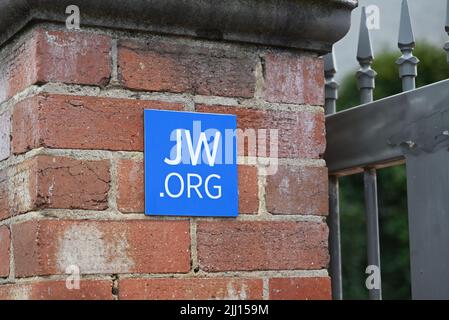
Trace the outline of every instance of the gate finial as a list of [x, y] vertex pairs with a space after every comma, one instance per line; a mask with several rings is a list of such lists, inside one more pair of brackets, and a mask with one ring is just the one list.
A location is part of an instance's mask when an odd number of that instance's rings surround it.
[[399, 35], [398, 46], [403, 55], [395, 63], [399, 65], [399, 73], [402, 80], [403, 91], [406, 91], [415, 89], [415, 79], [417, 76], [417, 64], [419, 63], [419, 59], [413, 55], [413, 50], [415, 47], [415, 41], [413, 32], [412, 27], [411, 19], [407, 0], [403, 0], [402, 5]]
[[326, 79], [325, 88], [325, 110], [326, 114], [331, 114], [336, 112], [336, 102], [338, 98], [338, 88], [339, 86], [334, 77], [337, 71], [337, 68], [335, 58], [334, 50], [332, 47], [332, 52], [324, 56], [324, 63], [325, 81]]
[[360, 91], [361, 101], [362, 104], [367, 103], [373, 101], [373, 91], [375, 87], [375, 78], [377, 74], [371, 67], [374, 58], [369, 31], [367, 25], [366, 8], [362, 6], [361, 20], [359, 38], [357, 57], [360, 67], [356, 74], [358, 86]]

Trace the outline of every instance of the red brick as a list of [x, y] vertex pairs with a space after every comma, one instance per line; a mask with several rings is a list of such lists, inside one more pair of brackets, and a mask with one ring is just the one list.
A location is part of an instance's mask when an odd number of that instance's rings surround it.
[[10, 217], [11, 216], [35, 210], [38, 206], [38, 187], [37, 176], [38, 166], [36, 158], [32, 158], [21, 163], [8, 168], [8, 182], [7, 189], [8, 187], [9, 207], [8, 209]]
[[55, 81], [68, 83], [83, 84], [104, 85], [108, 83], [111, 72], [111, 40], [109, 36], [94, 33], [76, 32], [54, 31], [47, 31], [39, 30], [37, 36], [38, 40], [37, 55], [38, 60], [37, 67], [38, 72], [37, 77], [38, 81], [55, 82]]
[[[262, 129], [278, 129], [278, 156], [281, 158], [320, 158], [325, 150], [325, 135], [324, 114], [320, 112], [304, 111], [293, 112], [289, 111], [264, 110], [239, 107], [215, 105], [211, 106], [198, 104], [196, 107], [196, 111], [213, 113], [234, 114], [237, 116], [237, 125], [240, 130], [251, 129], [257, 130]], [[269, 141], [257, 151], [257, 155], [265, 157], [270, 155]], [[248, 149], [245, 142], [245, 150], [239, 150], [239, 155], [248, 155]], [[269, 137], [269, 130], [266, 135]]]
[[280, 270], [307, 269], [321, 269], [326, 267], [328, 262], [328, 252], [327, 248], [328, 236], [328, 231], [326, 223], [285, 221], [221, 221], [208, 222], [202, 221], [197, 224], [197, 247], [199, 263], [202, 270], [213, 272], [219, 271]]
[[12, 48], [10, 53], [2, 58], [0, 62], [0, 102], [1, 102], [13, 96], [17, 93], [23, 90], [30, 85], [37, 82], [37, 65], [36, 67], [37, 36], [38, 32], [34, 31]]
[[238, 54], [236, 50], [217, 48], [213, 48], [199, 44], [184, 44], [153, 40], [144, 43], [128, 40], [118, 42], [118, 55], [119, 75], [121, 82], [125, 87], [137, 90], [164, 91], [180, 93], [190, 93], [194, 94], [243, 97], [253, 97], [255, 89], [255, 68], [257, 61], [256, 57], [246, 55], [242, 53]]
[[20, 164], [10, 168], [9, 172], [12, 195], [11, 207], [12, 214], [18, 214], [33, 210], [45, 208], [68, 209], [80, 209], [103, 210], [108, 207], [108, 195], [110, 179], [109, 166], [109, 161], [105, 160], [97, 161], [91, 161], [77, 160], [65, 157], [59, 157], [40, 155], [26, 161]]
[[182, 104], [178, 104], [154, 101], [90, 97], [82, 96], [50, 95], [41, 95], [24, 100], [16, 105], [13, 112], [13, 153], [22, 153], [34, 148], [42, 147], [57, 148], [92, 149], [131, 151], [143, 151], [143, 109], [163, 109], [178, 110], [183, 108]]
[[183, 279], [165, 278], [163, 279], [128, 279], [120, 280], [119, 287], [119, 298], [123, 299], [176, 300], [198, 300], [215, 299], [238, 300], [246, 299], [253, 300], [261, 300], [263, 295], [262, 280], [258, 279], [226, 278], [205, 278]]
[[123, 159], [118, 161], [117, 168], [118, 179], [117, 206], [121, 212], [144, 212], [144, 178], [143, 161], [141, 161]]
[[276, 214], [292, 214], [315, 215], [327, 215], [328, 211], [328, 179], [327, 168], [323, 167], [312, 167], [290, 166], [280, 165], [276, 174], [267, 176], [266, 191], [266, 206], [269, 213]]
[[314, 277], [312, 278], [274, 278], [269, 280], [269, 298], [272, 300], [331, 300], [331, 283], [329, 277]]
[[8, 112], [4, 112], [4, 113], [0, 115], [0, 161], [7, 159], [10, 155], [10, 132], [11, 130], [10, 115]]
[[0, 277], [8, 277], [10, 269], [10, 232], [8, 227], [6, 226], [0, 226]]
[[0, 170], [0, 221], [9, 217], [9, 209], [8, 190], [8, 179], [7, 177], [6, 170]]
[[109, 36], [83, 32], [47, 31], [40, 29], [36, 29], [26, 36], [23, 41], [18, 44], [0, 65], [0, 102], [21, 91], [32, 84], [48, 82], [61, 82], [73, 84], [102, 85], [106, 84], [109, 80], [111, 72], [111, 40]]
[[184, 273], [190, 271], [190, 246], [189, 221], [156, 221], [152, 220], [116, 221], [71, 221], [41, 220], [21, 223], [13, 226], [12, 233], [14, 244], [15, 271], [16, 277], [26, 277], [36, 275], [64, 274], [67, 267], [71, 265], [79, 266], [81, 274], [151, 273]]
[[258, 175], [257, 168], [253, 166], [245, 165], [238, 165], [238, 180], [239, 202], [239, 213], [244, 214], [257, 214], [259, 208], [258, 185]]
[[324, 67], [322, 59], [314, 56], [306, 55], [302, 53], [280, 52], [275, 53], [270, 53], [265, 56], [265, 71], [264, 98], [270, 102], [299, 104], [324, 105]]
[[112, 289], [112, 281], [100, 280], [81, 280], [79, 289], [67, 289], [65, 281], [48, 281], [13, 284], [4, 285], [0, 286], [0, 300], [113, 300]]

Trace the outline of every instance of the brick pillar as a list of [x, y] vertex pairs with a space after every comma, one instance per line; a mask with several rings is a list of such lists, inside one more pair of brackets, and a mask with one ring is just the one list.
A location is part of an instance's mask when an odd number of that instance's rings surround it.
[[[167, 35], [83, 27], [81, 31], [70, 31], [58, 24], [35, 24], [12, 37], [0, 49], [0, 299], [173, 299], [331, 299], [330, 280], [328, 275], [327, 170], [322, 155], [325, 149], [322, 50], [280, 47], [261, 43], [244, 43]], [[265, 176], [259, 162], [253, 162], [244, 149], [239, 155], [239, 217], [235, 219], [197, 218], [161, 218], [144, 216], [143, 156], [143, 109], [162, 109], [237, 114], [240, 129], [279, 129], [279, 166], [276, 174]], [[78, 266], [81, 274], [80, 289], [66, 288], [67, 273], [73, 272], [70, 266]]]

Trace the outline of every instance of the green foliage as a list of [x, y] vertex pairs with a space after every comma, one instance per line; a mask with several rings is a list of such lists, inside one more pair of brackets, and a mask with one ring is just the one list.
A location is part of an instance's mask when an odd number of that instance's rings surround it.
[[[406, 187], [406, 181], [405, 166], [399, 166], [378, 171], [379, 206], [380, 224], [382, 280], [383, 294], [385, 299], [407, 299], [411, 298], [410, 285], [410, 276]], [[360, 174], [340, 179], [340, 189], [342, 248], [343, 286], [345, 299], [366, 299], [368, 294], [365, 284], [366, 276], [364, 272], [367, 265], [366, 254], [366, 229], [364, 212], [363, 189], [363, 176]], [[446, 61], [446, 55], [443, 50], [426, 43], [420, 43], [414, 53], [419, 59], [417, 85], [419, 87], [449, 78], [449, 66]], [[374, 96], [376, 100], [396, 94], [401, 92], [401, 82], [398, 75], [398, 68], [394, 61], [400, 56], [400, 52], [384, 52], [378, 56], [373, 64], [373, 69], [378, 72]], [[359, 97], [355, 78], [353, 74], [347, 76], [342, 83], [340, 90], [340, 98], [338, 102], [338, 110], [343, 110], [359, 104]]]

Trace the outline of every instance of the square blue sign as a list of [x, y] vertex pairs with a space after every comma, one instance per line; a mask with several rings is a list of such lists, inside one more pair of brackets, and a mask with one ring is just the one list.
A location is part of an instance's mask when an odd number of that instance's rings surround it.
[[237, 147], [236, 128], [236, 116], [232, 115], [209, 114], [201, 113], [151, 110], [144, 110], [145, 143], [144, 149], [145, 169], [145, 215], [228, 217], [236, 217], [238, 213]]

